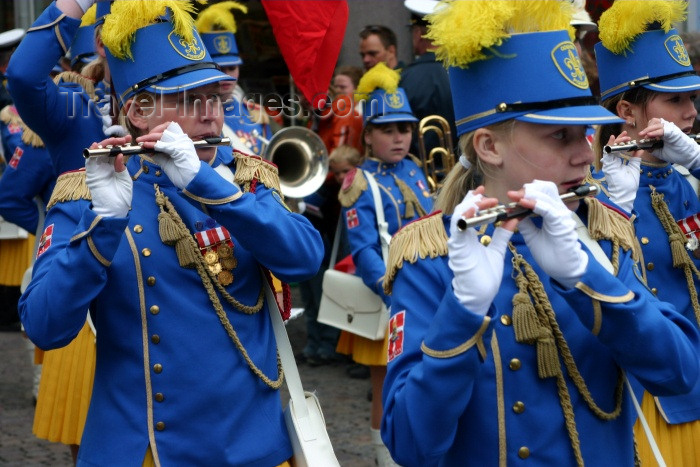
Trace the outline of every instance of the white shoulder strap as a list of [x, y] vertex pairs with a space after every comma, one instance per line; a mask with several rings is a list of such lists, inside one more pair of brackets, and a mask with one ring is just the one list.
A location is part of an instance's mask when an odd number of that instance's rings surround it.
[[375, 209], [382, 251], [382, 256], [385, 264], [387, 263], [389, 246], [391, 239], [391, 237], [388, 232], [388, 224], [385, 219], [383, 208], [381, 201], [381, 195], [376, 181], [373, 175], [367, 171], [363, 170], [371, 190], [375, 206]]

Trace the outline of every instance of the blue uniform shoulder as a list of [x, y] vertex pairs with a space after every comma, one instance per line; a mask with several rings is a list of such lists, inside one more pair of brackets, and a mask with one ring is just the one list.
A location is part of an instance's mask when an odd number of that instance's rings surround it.
[[595, 240], [608, 240], [618, 245], [626, 251], [632, 251], [634, 260], [637, 261], [641, 258], [641, 250], [632, 224], [627, 216], [621, 211], [610, 205], [606, 204], [595, 198], [585, 198], [588, 214], [588, 220], [587, 225], [590, 236]]
[[355, 168], [348, 172], [344, 180], [340, 191], [338, 195], [338, 198], [342, 206], [347, 208], [353, 206], [360, 196], [368, 187], [367, 181], [362, 170]]
[[281, 193], [279, 181], [279, 175], [277, 166], [259, 156], [250, 155], [234, 150], [235, 166], [235, 182], [241, 187], [243, 191], [254, 191], [254, 186], [258, 183], [262, 183], [265, 187], [275, 190], [279, 193]]
[[420, 258], [434, 258], [447, 255], [447, 244], [448, 238], [443, 221], [442, 211], [437, 211], [409, 223], [396, 232], [391, 241], [384, 282], [384, 290], [387, 295], [391, 293], [396, 274], [403, 266], [404, 262], [414, 263]]
[[85, 179], [85, 168], [78, 170], [67, 172], [60, 175], [56, 181], [55, 187], [47, 206], [47, 211], [56, 204], [68, 201], [75, 201], [80, 199], [91, 200], [91, 195]]

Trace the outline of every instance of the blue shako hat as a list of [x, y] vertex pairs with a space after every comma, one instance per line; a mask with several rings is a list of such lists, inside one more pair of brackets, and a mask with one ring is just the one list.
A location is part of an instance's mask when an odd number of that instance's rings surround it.
[[413, 114], [408, 101], [405, 91], [401, 88], [397, 88], [395, 92], [388, 92], [383, 89], [377, 89], [371, 93], [365, 104], [364, 113], [364, 124], [370, 123], [375, 124], [379, 124], [397, 122], [417, 122], [418, 120]]
[[501, 45], [492, 47], [489, 58], [470, 63], [468, 68], [450, 66], [449, 73], [458, 135], [503, 121], [514, 119], [531, 123], [581, 125], [614, 123], [623, 121], [596, 103], [590, 91], [588, 81], [575, 46], [565, 30], [539, 32], [514, 34], [503, 41]]
[[659, 30], [648, 31], [639, 35], [624, 53], [616, 54], [608, 50], [601, 41], [595, 45], [596, 60], [599, 72], [601, 99], [606, 99], [633, 88], [642, 87], [659, 92], [686, 92], [700, 89], [700, 77], [696, 74], [682, 40], [675, 28], [666, 32]]
[[95, 24], [79, 27], [69, 50], [71, 59], [71, 65], [73, 66], [80, 60], [87, 63], [97, 58], [97, 55], [95, 51], [95, 39], [94, 35], [95, 31]]
[[223, 31], [207, 33], [199, 32], [204, 44], [213, 59], [220, 67], [242, 65], [243, 61], [240, 57], [234, 34], [230, 32]]
[[[106, 54], [115, 91], [121, 106], [138, 92], [144, 91], [167, 94], [179, 92], [232, 78], [221, 72], [210, 56], [194, 26], [194, 22], [190, 14], [192, 7], [187, 1], [175, 0], [124, 0], [113, 2], [110, 13], [106, 16], [102, 32], [102, 38], [106, 48]], [[142, 23], [153, 17], [153, 22], [142, 27], [133, 18], [138, 17]]]

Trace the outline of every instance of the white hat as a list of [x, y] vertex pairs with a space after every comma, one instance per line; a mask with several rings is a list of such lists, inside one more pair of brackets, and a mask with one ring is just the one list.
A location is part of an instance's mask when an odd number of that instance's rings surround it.
[[413, 13], [419, 16], [424, 16], [433, 13], [436, 7], [439, 3], [439, 0], [404, 0], [404, 6]]
[[593, 22], [589, 14], [585, 8], [585, 0], [571, 0], [576, 10], [572, 17], [570, 23], [571, 25], [584, 31], [588, 31], [597, 29], [597, 24]]
[[20, 28], [16, 28], [11, 30], [0, 33], [0, 49], [10, 48], [18, 44], [25, 35], [25, 30]]

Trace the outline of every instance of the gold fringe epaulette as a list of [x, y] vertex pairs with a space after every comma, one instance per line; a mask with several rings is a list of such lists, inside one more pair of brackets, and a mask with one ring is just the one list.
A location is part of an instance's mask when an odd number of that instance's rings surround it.
[[22, 129], [22, 136], [21, 138], [24, 143], [35, 148], [40, 148], [44, 147], [44, 143], [38, 135], [25, 124], [15, 109], [13, 105], [9, 105], [0, 110], [0, 120], [7, 125], [14, 124], [19, 125]]
[[362, 170], [358, 169], [354, 169], [354, 175], [347, 174], [353, 177], [351, 182], [346, 187], [344, 183], [338, 195], [338, 199], [341, 205], [347, 208], [352, 206], [358, 199], [362, 193], [367, 189], [368, 185], [367, 181]]
[[86, 174], [84, 169], [68, 172], [59, 176], [47, 206], [47, 210], [54, 206], [55, 204], [68, 201], [74, 201], [82, 199], [87, 200], [91, 200], [91, 195], [88, 187], [86, 183]]
[[270, 189], [276, 190], [278, 193], [282, 194], [280, 189], [278, 169], [275, 165], [257, 156], [246, 155], [238, 152], [234, 152], [236, 160], [236, 168], [234, 181], [245, 191], [249, 193], [253, 180], [257, 180], [257, 183], [261, 183]]
[[598, 200], [594, 198], [585, 198], [588, 209], [588, 229], [591, 236], [594, 240], [607, 239], [618, 245], [626, 251], [632, 251], [632, 256], [635, 261], [639, 261], [642, 256], [633, 225], [626, 217], [613, 209], [604, 205]]
[[54, 77], [54, 83], [58, 84], [61, 82], [68, 83], [72, 83], [80, 85], [91, 99], [95, 101], [99, 100], [98, 96], [96, 95], [95, 86], [92, 80], [78, 73], [71, 71], [66, 71], [59, 74]]
[[448, 237], [444, 227], [442, 213], [438, 211], [408, 224], [397, 232], [391, 241], [384, 280], [384, 290], [387, 295], [391, 294], [395, 277], [398, 270], [402, 268], [404, 261], [415, 263], [419, 258], [423, 259], [427, 257], [434, 258], [447, 255], [447, 245]]

